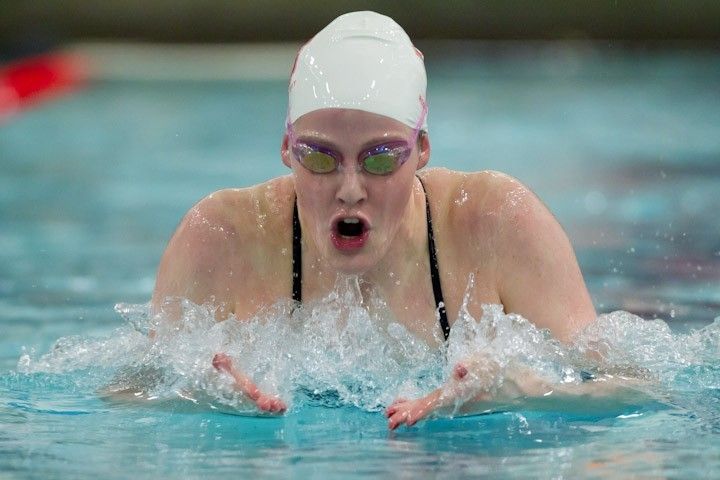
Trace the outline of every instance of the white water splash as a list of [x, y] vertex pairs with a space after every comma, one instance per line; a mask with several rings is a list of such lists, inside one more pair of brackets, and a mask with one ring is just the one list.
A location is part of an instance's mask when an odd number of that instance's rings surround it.
[[[216, 372], [210, 363], [217, 352], [227, 353], [264, 391], [278, 393], [284, 400], [333, 406], [350, 405], [374, 412], [391, 403], [397, 396], [418, 397], [442, 385], [450, 376], [455, 364], [480, 353], [500, 367], [500, 383], [504, 366], [520, 364], [554, 384], [582, 383], [581, 369], [598, 373], [621, 370], [648, 373], [668, 386], [674, 382], [687, 383], [687, 371], [702, 370], [701, 386], [716, 387], [720, 382], [720, 320], [698, 331], [683, 335], [673, 333], [664, 321], [647, 321], [623, 311], [604, 315], [582, 332], [574, 345], [562, 344], [521, 316], [504, 313], [501, 305], [483, 305], [483, 317], [477, 320], [467, 311], [468, 296], [452, 329], [447, 347], [435, 350], [413, 336], [405, 327], [393, 321], [377, 294], [363, 299], [356, 277], [341, 278], [332, 293], [323, 300], [294, 309], [291, 302], [281, 302], [242, 322], [231, 317], [222, 322], [215, 322], [215, 308], [178, 299], [179, 320], [169, 321], [163, 314], [151, 315], [149, 305], [118, 305], [116, 309], [128, 324], [104, 339], [78, 336], [60, 338], [47, 354], [36, 358], [33, 352], [23, 354], [18, 362], [18, 372], [58, 374], [80, 372], [99, 389], [109, 388], [138, 398], [167, 400], [180, 398], [214, 408], [224, 408], [241, 413], [255, 413], [255, 407], [233, 388], [230, 376]], [[146, 334], [155, 331], [154, 341]]]

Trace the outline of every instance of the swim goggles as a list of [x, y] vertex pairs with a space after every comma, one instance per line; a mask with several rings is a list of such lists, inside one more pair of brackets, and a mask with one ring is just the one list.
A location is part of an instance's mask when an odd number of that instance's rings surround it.
[[[358, 159], [358, 171], [362, 170], [373, 175], [390, 175], [399, 169], [408, 159], [416, 142], [427, 111], [426, 103], [421, 99], [423, 107], [420, 117], [409, 141], [397, 141], [375, 146], [361, 153]], [[324, 174], [344, 170], [340, 154], [323, 146], [297, 140], [290, 122], [288, 120], [287, 125], [288, 138], [292, 152], [301, 165], [313, 173]]]

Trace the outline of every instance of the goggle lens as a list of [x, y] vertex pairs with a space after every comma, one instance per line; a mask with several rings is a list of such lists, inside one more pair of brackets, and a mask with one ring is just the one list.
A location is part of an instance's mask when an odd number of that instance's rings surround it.
[[329, 173], [336, 169], [336, 160], [328, 154], [317, 151], [310, 151], [303, 156], [299, 157], [303, 165], [311, 171], [317, 173]]
[[393, 153], [387, 152], [389, 153], [381, 153], [368, 156], [363, 159], [363, 168], [369, 173], [377, 175], [387, 175], [395, 171], [397, 167], [400, 163], [397, 157]]
[[[373, 149], [365, 156], [361, 159], [362, 167], [366, 172], [375, 175], [388, 175], [396, 171], [405, 161], [410, 153], [410, 149], [404, 144], [400, 145], [391, 145], [378, 146]], [[324, 151], [319, 147], [315, 147], [302, 143], [297, 143], [293, 149], [293, 153], [303, 166], [312, 172], [321, 174], [334, 172], [339, 164], [334, 155], [329, 152]]]

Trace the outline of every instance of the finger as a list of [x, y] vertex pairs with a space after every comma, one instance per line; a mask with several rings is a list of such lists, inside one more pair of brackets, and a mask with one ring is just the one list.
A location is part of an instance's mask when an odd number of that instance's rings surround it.
[[275, 402], [275, 411], [278, 413], [282, 413], [286, 411], [286, 406], [283, 401], [279, 400], [281, 399], [276, 399]]
[[408, 415], [408, 411], [399, 411], [393, 415], [389, 420], [389, 426], [390, 430], [394, 430], [402, 424], [406, 422]]
[[416, 423], [424, 417], [425, 416], [421, 414], [419, 415], [409, 415], [405, 422], [408, 427], [415, 425]]
[[455, 365], [454, 370], [454, 375], [456, 379], [460, 380], [464, 378], [468, 373], [468, 371], [465, 365], [461, 363], [459, 363]]
[[386, 416], [389, 417], [395, 413], [400, 408], [403, 403], [407, 403], [408, 401], [406, 398], [400, 397], [396, 399], [395, 399], [386, 410]]
[[390, 431], [397, 429], [400, 423], [396, 418], [393, 417], [389, 419], [388, 423], [388, 427]]
[[401, 405], [392, 405], [386, 409], [386, 414], [385, 412], [386, 417], [389, 417], [393, 415], [399, 410], [400, 406]]
[[221, 359], [221, 354], [215, 354], [212, 360], [212, 364], [214, 368], [218, 369]]
[[262, 411], [269, 411], [269, 406], [264, 398], [261, 398], [256, 401], [256, 406]]
[[229, 356], [223, 353], [217, 353], [213, 358], [212, 363], [213, 367], [219, 370], [231, 370], [231, 361]]
[[256, 404], [258, 408], [262, 411], [273, 413], [281, 413], [285, 411], [287, 407], [284, 402], [280, 399], [276, 397], [270, 397], [264, 396], [258, 400]]

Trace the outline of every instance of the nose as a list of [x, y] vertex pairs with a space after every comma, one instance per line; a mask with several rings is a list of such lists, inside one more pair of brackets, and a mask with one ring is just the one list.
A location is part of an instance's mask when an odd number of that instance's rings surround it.
[[367, 193], [363, 181], [362, 174], [355, 169], [346, 169], [340, 173], [341, 178], [340, 181], [341, 182], [336, 194], [336, 199], [346, 206], [353, 206], [365, 200], [367, 196]]

